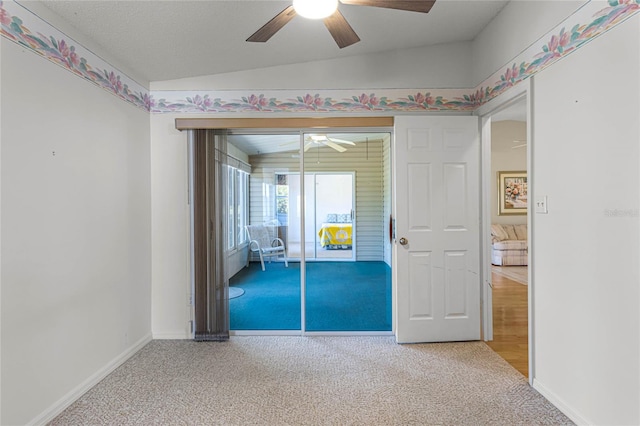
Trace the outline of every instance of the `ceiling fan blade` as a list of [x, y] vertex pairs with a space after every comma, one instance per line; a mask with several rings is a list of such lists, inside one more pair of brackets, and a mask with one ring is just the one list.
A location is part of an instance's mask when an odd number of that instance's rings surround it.
[[309, 142], [307, 142], [304, 147], [304, 152], [307, 152], [311, 147], [315, 145], [313, 141]]
[[247, 39], [248, 42], [266, 42], [277, 32], [292, 19], [297, 15], [293, 6], [289, 6], [277, 15]]
[[341, 153], [346, 151], [346, 148], [343, 147], [337, 144], [332, 142], [329, 140], [328, 140], [325, 142], [322, 143], [332, 148]]
[[335, 143], [341, 144], [345, 144], [354, 146], [356, 145], [354, 142], [346, 140], [333, 138], [331, 137], [327, 137], [327, 141], [328, 140]]
[[324, 23], [327, 28], [338, 45], [340, 49], [347, 47], [360, 41], [361, 40], [338, 9], [336, 12], [330, 16], [324, 19]]
[[340, 0], [341, 3], [349, 5], [369, 6], [394, 9], [408, 11], [427, 13], [431, 10], [436, 0]]

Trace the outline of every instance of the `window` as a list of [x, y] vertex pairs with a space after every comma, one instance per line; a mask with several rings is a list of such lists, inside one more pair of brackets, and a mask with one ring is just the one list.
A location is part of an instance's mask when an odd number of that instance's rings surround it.
[[237, 225], [238, 244], [242, 244], [248, 241], [248, 239], [245, 227], [248, 223], [248, 193], [249, 183], [248, 174], [242, 171], [237, 170]]
[[248, 201], [249, 175], [245, 172], [228, 165], [228, 206], [229, 210], [228, 221], [228, 249], [232, 251], [248, 241], [245, 228], [248, 223]]

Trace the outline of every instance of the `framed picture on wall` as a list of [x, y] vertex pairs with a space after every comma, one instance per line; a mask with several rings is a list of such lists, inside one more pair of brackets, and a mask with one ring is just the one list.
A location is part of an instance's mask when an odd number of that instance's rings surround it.
[[528, 207], [528, 196], [527, 171], [498, 171], [498, 189], [499, 215], [526, 215]]

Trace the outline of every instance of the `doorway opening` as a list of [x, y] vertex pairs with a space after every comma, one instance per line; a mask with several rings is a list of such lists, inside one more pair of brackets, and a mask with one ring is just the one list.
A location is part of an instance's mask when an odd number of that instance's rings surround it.
[[522, 98], [490, 116], [490, 174], [489, 191], [485, 193], [485, 201], [489, 203], [489, 208], [484, 211], [491, 219], [491, 229], [486, 258], [491, 292], [492, 339], [486, 343], [525, 377], [529, 376], [529, 241], [529, 231], [528, 208], [531, 204], [528, 176], [528, 158], [527, 103], [526, 98]]

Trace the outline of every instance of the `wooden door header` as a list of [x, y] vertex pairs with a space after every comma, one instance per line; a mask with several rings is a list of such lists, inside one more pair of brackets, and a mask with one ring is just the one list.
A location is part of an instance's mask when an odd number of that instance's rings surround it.
[[176, 118], [175, 123], [177, 130], [207, 129], [300, 129], [323, 128], [343, 128], [347, 127], [351, 128], [370, 127], [393, 127], [394, 121], [393, 117], [321, 117], [301, 118], [296, 118]]

